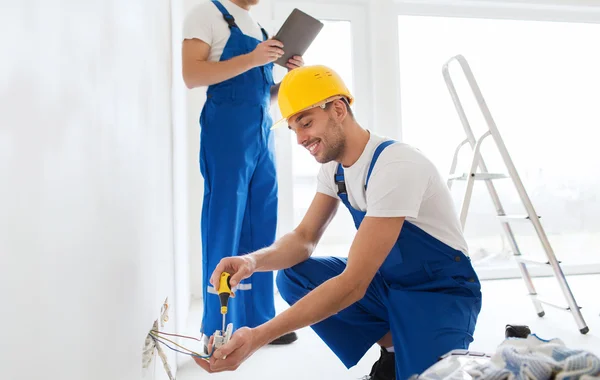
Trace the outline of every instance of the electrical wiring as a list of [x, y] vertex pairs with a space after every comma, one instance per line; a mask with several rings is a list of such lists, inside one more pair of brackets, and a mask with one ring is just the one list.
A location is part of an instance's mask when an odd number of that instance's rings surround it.
[[168, 342], [175, 345], [176, 346], [192, 353], [198, 355], [196, 352], [185, 347], [167, 338], [161, 337], [155, 334], [151, 334], [160, 339]]
[[[184, 354], [202, 359], [207, 360], [212, 356], [212, 352], [208, 355], [201, 355], [196, 352], [185, 347], [167, 338], [162, 337], [158, 336], [156, 331], [152, 330], [149, 335], [155, 340], [153, 341], [161, 343], [168, 348], [176, 352]], [[159, 332], [157, 333], [185, 338], [193, 339], [197, 341], [201, 341], [199, 339], [191, 337], [181, 335], [164, 333]], [[174, 345], [189, 352], [185, 352], [172, 347], [164, 341], [169, 342]]]
[[213, 354], [206, 356], [200, 355], [196, 353], [192, 352], [186, 352], [176, 349], [172, 347], [168, 344], [160, 339], [154, 336], [151, 338], [155, 340], [155, 342], [163, 344], [166, 347], [172, 350], [172, 351], [198, 358], [205, 360], [208, 360], [211, 356]]
[[189, 336], [163, 332], [155, 330], [151, 330], [152, 333], [158, 334], [162, 334], [164, 335], [178, 337], [183, 338], [190, 339], [201, 342], [201, 340], [197, 338]]

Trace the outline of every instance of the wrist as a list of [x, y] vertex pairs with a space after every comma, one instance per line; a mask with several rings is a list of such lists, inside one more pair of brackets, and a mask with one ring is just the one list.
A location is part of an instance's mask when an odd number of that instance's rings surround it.
[[259, 348], [269, 344], [269, 343], [277, 338], [277, 336], [274, 336], [273, 331], [269, 326], [269, 322], [258, 326], [253, 329], [254, 331], [256, 348]]
[[258, 66], [255, 61], [252, 53], [248, 53], [244, 55], [242, 55], [245, 65], [248, 70]]
[[253, 255], [255, 254], [250, 254], [242, 256], [246, 262], [250, 271], [250, 274], [252, 274], [256, 271], [257, 267], [257, 261], [255, 256]]

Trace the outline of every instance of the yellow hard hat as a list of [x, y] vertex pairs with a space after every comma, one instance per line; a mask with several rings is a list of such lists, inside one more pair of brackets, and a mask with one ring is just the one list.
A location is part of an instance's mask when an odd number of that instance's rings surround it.
[[302, 111], [323, 105], [333, 100], [345, 97], [350, 105], [354, 103], [354, 98], [339, 75], [331, 69], [322, 65], [315, 65], [311, 66], [305, 66], [294, 69], [287, 73], [281, 82], [278, 95], [278, 102], [282, 118], [273, 125], [272, 130], [281, 126], [292, 116]]

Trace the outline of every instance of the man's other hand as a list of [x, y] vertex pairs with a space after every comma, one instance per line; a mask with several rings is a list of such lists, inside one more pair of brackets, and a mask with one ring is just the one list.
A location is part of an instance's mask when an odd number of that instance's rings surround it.
[[299, 67], [305, 66], [304, 65], [303, 57], [301, 56], [296, 55], [289, 59], [286, 65], [288, 69], [288, 72]]

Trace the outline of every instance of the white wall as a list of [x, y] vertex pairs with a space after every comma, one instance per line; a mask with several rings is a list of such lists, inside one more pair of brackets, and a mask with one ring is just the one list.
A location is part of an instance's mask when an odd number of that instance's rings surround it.
[[[188, 229], [190, 281], [191, 296], [199, 299], [202, 295], [202, 250], [200, 228], [200, 219], [202, 207], [203, 191], [203, 180], [200, 172], [199, 161], [199, 138], [200, 134], [199, 123], [199, 115], [206, 98], [205, 95], [206, 88], [198, 88], [186, 91], [186, 111], [187, 133], [188, 183]], [[189, 12], [195, 5], [208, 0], [183, 0], [185, 13]], [[181, 43], [174, 45], [174, 49], [181, 49]]]
[[[2, 342], [0, 346], [1, 377], [6, 379], [129, 380], [142, 378], [141, 353], [145, 337], [166, 296], [174, 300], [171, 101], [171, 19], [169, 2], [158, 0], [93, 0], [81, 2], [64, 1], [3, 2], [0, 19], [5, 31], [0, 37], [4, 51], [0, 63], [0, 214], [0, 278]], [[164, 379], [158, 366], [156, 379]], [[167, 328], [174, 328], [172, 315]]]
[[[190, 207], [189, 187], [190, 179], [190, 168], [194, 167], [188, 147], [190, 139], [190, 130], [187, 118], [187, 89], [183, 81], [181, 70], [181, 53], [180, 49], [183, 31], [182, 26], [187, 9], [186, 8], [185, 0], [172, 0], [171, 9], [172, 90], [171, 95], [173, 131], [173, 168], [174, 246], [175, 299], [176, 327], [177, 331], [184, 331], [187, 323], [191, 298], [190, 275]], [[182, 363], [186, 355], [177, 355], [178, 363]]]

